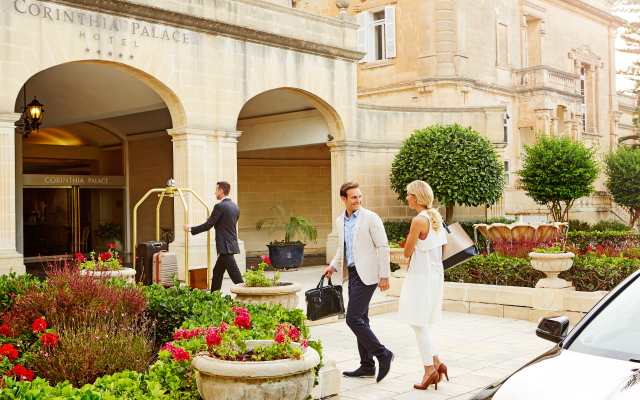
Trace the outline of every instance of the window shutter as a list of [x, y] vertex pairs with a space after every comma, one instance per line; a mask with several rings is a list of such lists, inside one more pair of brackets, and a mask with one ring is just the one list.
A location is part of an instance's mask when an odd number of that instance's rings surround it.
[[[367, 21], [367, 12], [362, 12], [364, 13], [357, 14], [357, 22], [360, 26], [357, 31], [357, 48], [359, 52], [367, 53], [368, 49], [367, 42], [368, 42], [367, 37], [367, 30], [368, 26]], [[366, 55], [358, 62], [361, 63], [367, 62], [368, 58], [368, 54], [364, 54]]]
[[396, 58], [396, 36], [395, 13], [395, 6], [384, 6], [385, 14], [385, 34], [386, 58]]

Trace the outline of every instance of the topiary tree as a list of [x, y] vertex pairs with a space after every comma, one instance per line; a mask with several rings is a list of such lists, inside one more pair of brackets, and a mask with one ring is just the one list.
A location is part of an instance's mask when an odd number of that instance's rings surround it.
[[634, 227], [640, 216], [640, 151], [622, 146], [605, 155], [604, 159], [605, 169], [607, 176], [607, 180], [605, 184], [615, 202], [627, 208], [631, 214], [629, 224], [630, 227]]
[[449, 125], [437, 124], [414, 132], [402, 145], [392, 164], [390, 180], [390, 186], [398, 195], [398, 200], [406, 204], [406, 186], [414, 180], [423, 180], [431, 186], [435, 199], [439, 200], [446, 208], [446, 222], [453, 223], [453, 209], [455, 205], [475, 206], [495, 204], [502, 196], [505, 184], [503, 166], [499, 160], [499, 156], [488, 139], [484, 138], [470, 127], [465, 128], [457, 124]]
[[600, 172], [599, 164], [596, 159], [598, 149], [597, 145], [588, 149], [583, 141], [573, 141], [570, 136], [553, 134], [549, 136], [540, 131], [536, 137], [536, 143], [531, 147], [524, 145], [524, 152], [520, 157], [522, 164], [521, 168], [517, 173], [519, 177], [519, 182], [525, 191], [536, 203], [548, 206], [555, 221], [561, 222], [567, 220], [569, 211], [576, 199], [590, 195], [595, 191], [594, 183]]

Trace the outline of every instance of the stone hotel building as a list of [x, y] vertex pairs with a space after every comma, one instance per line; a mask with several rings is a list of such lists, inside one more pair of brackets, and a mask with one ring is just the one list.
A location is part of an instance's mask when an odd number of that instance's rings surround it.
[[[412, 215], [389, 188], [389, 167], [402, 141], [415, 130], [438, 122], [468, 124], [493, 142], [504, 163], [508, 185], [503, 200], [492, 208], [456, 208], [456, 219], [521, 215], [525, 221], [545, 220], [548, 214], [519, 191], [515, 177], [522, 144], [531, 144], [538, 129], [599, 143], [604, 152], [633, 128], [631, 120], [636, 99], [615, 92], [614, 32], [625, 22], [611, 14], [611, 0], [367, 0], [343, 0], [0, 0], [0, 272], [19, 271], [45, 257], [104, 249], [107, 243], [94, 234], [101, 224], [114, 223], [124, 228], [123, 252], [131, 253], [134, 243], [155, 239], [157, 200], [148, 200], [138, 210], [138, 238], [132, 237], [133, 207], [149, 189], [164, 187], [169, 178], [175, 179], [178, 187], [192, 189], [213, 207], [215, 181], [227, 180], [241, 209], [239, 232], [244, 252], [237, 260], [244, 269], [244, 255], [265, 253], [268, 240], [284, 238], [281, 231], [269, 236], [255, 230], [255, 221], [271, 214], [274, 204], [313, 220], [319, 228], [319, 241], [307, 245], [307, 252], [333, 254], [337, 238], [333, 222], [343, 209], [337, 189], [346, 180], [361, 182], [366, 205], [386, 220], [405, 220]], [[160, 210], [160, 229], [175, 253], [184, 254], [185, 240], [179, 227], [204, 221], [207, 212], [195, 199], [187, 197], [190, 213], [186, 222], [182, 202], [165, 199]], [[610, 200], [600, 179], [596, 196], [579, 201], [572, 218], [625, 218], [624, 212]], [[15, 130], [23, 108], [35, 98], [44, 106], [42, 124], [27, 137]], [[206, 236], [189, 240], [190, 268], [206, 267]]]

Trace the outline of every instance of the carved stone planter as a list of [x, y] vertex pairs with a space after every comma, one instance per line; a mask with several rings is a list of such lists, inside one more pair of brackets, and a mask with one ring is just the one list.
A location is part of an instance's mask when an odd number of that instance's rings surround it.
[[135, 283], [136, 270], [131, 268], [125, 268], [121, 270], [106, 271], [94, 270], [80, 270], [80, 275], [87, 275], [91, 276], [95, 278], [103, 279], [107, 279], [115, 277], [119, 277], [126, 278], [127, 283]]
[[553, 254], [551, 253], [540, 253], [532, 252], [528, 254], [531, 259], [531, 264], [534, 269], [545, 273], [547, 277], [540, 280], [536, 283], [536, 288], [545, 288], [560, 289], [573, 286], [564, 279], [558, 278], [558, 274], [571, 268], [573, 261], [574, 254], [570, 252]]
[[[315, 375], [313, 369], [320, 361], [318, 353], [310, 347], [306, 347], [302, 360], [287, 359], [272, 361], [246, 362], [224, 361], [204, 355], [199, 355], [193, 358], [192, 367], [200, 372], [196, 375], [197, 389], [204, 400], [247, 400], [258, 399], [281, 400], [305, 400], [314, 388]], [[246, 341], [247, 345], [250, 349], [257, 344], [267, 346], [274, 341]]]
[[302, 289], [299, 284], [291, 282], [278, 282], [281, 286], [267, 287], [247, 287], [245, 283], [237, 284], [231, 287], [230, 291], [236, 295], [235, 300], [245, 304], [263, 304], [274, 305], [279, 304], [288, 309], [293, 309], [297, 307], [299, 300], [297, 293]]
[[406, 276], [406, 270], [408, 265], [409, 259], [404, 257], [404, 248], [391, 248], [390, 250], [391, 262], [399, 264], [401, 268], [392, 273], [389, 284], [390, 286], [388, 291], [387, 289], [387, 296], [399, 297], [400, 295], [405, 276]]

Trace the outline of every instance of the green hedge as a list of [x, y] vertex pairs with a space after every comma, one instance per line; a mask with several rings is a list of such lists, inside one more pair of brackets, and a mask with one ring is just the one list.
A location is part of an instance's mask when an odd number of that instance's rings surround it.
[[[544, 273], [534, 270], [530, 265], [529, 260], [519, 258], [501, 257], [494, 253], [488, 256], [477, 256], [466, 262], [445, 272], [445, 281], [482, 284], [534, 287], [538, 280], [545, 277]], [[572, 268], [560, 274], [560, 277], [571, 281], [578, 291], [586, 291], [611, 290], [630, 275], [640, 268], [640, 262], [639, 258], [611, 257], [603, 256], [575, 256]]]
[[587, 232], [599, 231], [600, 232], [615, 231], [619, 232], [632, 231], [632, 229], [627, 224], [620, 221], [612, 220], [602, 220], [593, 225], [587, 222], [580, 221], [576, 220], [569, 220], [569, 231], [572, 232], [580, 231]]
[[601, 232], [595, 231], [593, 232], [568, 232], [567, 237], [567, 244], [577, 248], [582, 252], [586, 252], [589, 246], [596, 249], [598, 246], [607, 247], [612, 247], [620, 251], [626, 250], [631, 247], [640, 247], [640, 234], [632, 232]]

